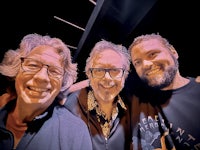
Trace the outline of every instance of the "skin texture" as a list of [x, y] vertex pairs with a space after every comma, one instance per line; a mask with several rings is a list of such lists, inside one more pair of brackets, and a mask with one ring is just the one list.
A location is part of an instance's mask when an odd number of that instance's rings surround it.
[[[48, 75], [46, 66], [42, 66], [44, 67], [39, 71], [35, 73], [30, 72], [26, 72], [21, 68], [18, 73], [16, 77], [16, 80], [15, 85], [18, 97], [17, 98], [17, 103], [15, 108], [13, 112], [8, 115], [7, 128], [8, 129], [15, 135], [15, 145], [17, 145], [27, 127], [26, 123], [32, 120], [36, 116], [44, 112], [47, 107], [50, 106], [59, 92], [61, 88], [62, 82], [62, 77], [58, 79], [59, 78], [53, 78]], [[63, 67], [63, 64], [61, 63], [61, 59], [59, 54], [57, 54], [56, 49], [53, 48], [48, 46], [39, 46], [34, 48], [26, 58], [30, 58], [35, 59], [47, 65], [54, 66]], [[23, 108], [20, 107], [23, 106]]]
[[[104, 106], [100, 108], [106, 112], [109, 118], [111, 112], [114, 99], [119, 93], [123, 87], [124, 85], [125, 80], [125, 76], [124, 76], [121, 78], [112, 79], [109, 74], [108, 71], [102, 79], [97, 78], [93, 78], [91, 74], [88, 74], [88, 77], [90, 81], [90, 84], [94, 92], [95, 97], [97, 100], [100, 106]], [[94, 57], [92, 68], [123, 68], [123, 66], [122, 61], [118, 61], [121, 59], [121, 56], [117, 53], [114, 51], [110, 49], [105, 49], [105, 50], [96, 55], [95, 59]], [[109, 52], [109, 56], [108, 54]]]
[[[34, 107], [37, 108], [37, 105], [41, 110], [40, 106], [41, 107], [47, 108], [53, 101], [57, 94], [58, 94], [61, 87], [62, 79], [54, 78], [50, 77], [47, 72], [47, 68], [48, 67], [44, 66], [43, 67], [39, 72], [35, 73], [26, 72], [21, 69], [16, 78], [16, 90], [18, 95], [18, 99], [21, 100], [27, 104], [27, 105], [32, 104], [34, 103]], [[52, 66], [57, 66], [62, 68], [62, 64], [61, 64], [60, 57], [55, 51], [53, 48], [46, 46], [39, 46], [34, 49], [27, 57], [28, 58], [32, 58], [38, 60], [43, 63]], [[21, 101], [16, 101], [19, 102]]]
[[[134, 149], [143, 149], [143, 147], [153, 149], [157, 148], [160, 149], [195, 149], [199, 142], [198, 125], [198, 120], [199, 98], [199, 85], [193, 81], [193, 77], [185, 77], [181, 75], [179, 71], [178, 54], [174, 47], [168, 42], [169, 41], [158, 34], [153, 33], [139, 36], [135, 38], [129, 49], [131, 53], [132, 62], [138, 75], [142, 81], [143, 81], [150, 86], [148, 88], [145, 84], [145, 92], [141, 91], [132, 96], [132, 107], [133, 141]], [[154, 121], [158, 126], [156, 128], [153, 124]], [[188, 135], [190, 136], [192, 140], [188, 140]], [[197, 77], [195, 81], [199, 81]], [[152, 140], [152, 142], [148, 141]]]
[[180, 76], [178, 69], [178, 55], [176, 51], [172, 46], [167, 48], [157, 39], [148, 39], [150, 40], [143, 41], [131, 48], [131, 58], [134, 66], [139, 77], [149, 85], [149, 86], [154, 87], [165, 90], [168, 89], [172, 89], [180, 87], [189, 82], [188, 80]]

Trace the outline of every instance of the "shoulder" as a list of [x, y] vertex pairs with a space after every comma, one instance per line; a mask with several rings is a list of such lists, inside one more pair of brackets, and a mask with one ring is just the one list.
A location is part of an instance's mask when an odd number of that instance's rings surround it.
[[195, 85], [199, 86], [200, 84], [200, 76], [195, 77], [197, 78], [193, 77], [188, 77], [188, 79], [189, 79], [191, 84], [194, 85]]
[[86, 102], [87, 101], [88, 91], [90, 89], [86, 88], [82, 88], [84, 89], [81, 89], [72, 93], [69, 95], [68, 95], [64, 104], [65, 106], [69, 106], [71, 107], [77, 104], [78, 102], [78, 101], [82, 104]]
[[[78, 117], [71, 113], [68, 109], [63, 106], [56, 106], [54, 110], [54, 112], [53, 117], [55, 118], [56, 117], [60, 123], [63, 123], [60, 125], [63, 125], [67, 127], [68, 125], [71, 128], [80, 128], [81, 126], [85, 126], [85, 123]], [[74, 127], [71, 127], [72, 126]]]
[[67, 96], [68, 96], [72, 93], [77, 92], [75, 91], [79, 91], [84, 88], [89, 87], [89, 79], [88, 79], [81, 81], [74, 84], [69, 87], [70, 88], [65, 91], [61, 92], [60, 92], [58, 96], [60, 99], [60, 104], [62, 104], [62, 105], [66, 102], [67, 98]]
[[[57, 119], [53, 119], [54, 122], [50, 124], [55, 128], [56, 125], [54, 124], [58, 124], [57, 125], [56, 131], [58, 131], [61, 140], [60, 141], [63, 147], [66, 147], [66, 144], [69, 149], [91, 149], [91, 141], [88, 129], [86, 123], [80, 118], [74, 115], [68, 110], [63, 106], [61, 104], [60, 106], [56, 106], [54, 109], [53, 117]], [[79, 140], [79, 142], [75, 144], [75, 143], [71, 141], [77, 141], [75, 140]]]
[[64, 106], [68, 108], [69, 107], [70, 108], [71, 107], [75, 107], [75, 105], [77, 105], [79, 97], [81, 90], [77, 90], [79, 91], [76, 91], [72, 93], [66, 97], [66, 102], [65, 100]]

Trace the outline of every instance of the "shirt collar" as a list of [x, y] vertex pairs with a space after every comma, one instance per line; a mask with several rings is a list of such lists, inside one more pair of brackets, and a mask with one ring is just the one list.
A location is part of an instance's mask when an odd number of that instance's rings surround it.
[[[88, 105], [88, 110], [90, 111], [96, 108], [98, 105], [97, 101], [94, 96], [93, 91], [89, 91], [88, 93], [88, 97], [87, 101]], [[125, 110], [127, 109], [121, 97], [119, 95], [117, 96], [118, 98], [116, 102], [118, 104]]]

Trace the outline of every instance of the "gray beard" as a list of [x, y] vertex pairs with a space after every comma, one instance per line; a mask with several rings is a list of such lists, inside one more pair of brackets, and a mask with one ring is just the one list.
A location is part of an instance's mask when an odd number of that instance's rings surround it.
[[162, 77], [158, 79], [159, 78], [155, 78], [150, 80], [144, 76], [141, 77], [141, 80], [146, 84], [151, 87], [158, 89], [162, 89], [170, 85], [174, 79], [176, 74], [178, 70], [179, 64], [177, 59], [173, 57], [175, 65], [171, 67], [170, 67], [164, 72], [164, 76], [162, 76]]

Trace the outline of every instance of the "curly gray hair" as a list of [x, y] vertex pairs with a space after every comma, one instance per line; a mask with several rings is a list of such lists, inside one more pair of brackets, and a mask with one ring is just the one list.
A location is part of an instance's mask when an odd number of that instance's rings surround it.
[[95, 58], [96, 54], [100, 53], [100, 52], [105, 50], [106, 49], [111, 49], [116, 52], [122, 56], [122, 60], [124, 69], [128, 72], [130, 69], [130, 63], [131, 59], [129, 51], [128, 52], [127, 48], [122, 45], [118, 45], [111, 42], [107, 41], [103, 39], [102, 40], [96, 43], [91, 52], [89, 56], [86, 61], [85, 71], [87, 75], [87, 72], [88, 74], [89, 69], [93, 63], [93, 59]]
[[5, 76], [12, 78], [15, 78], [20, 68], [21, 62], [21, 57], [25, 57], [36, 47], [42, 45], [47, 45], [55, 48], [59, 54], [63, 59], [64, 65], [64, 74], [61, 92], [66, 90], [68, 88], [76, 81], [77, 77], [77, 64], [72, 62], [71, 54], [70, 50], [67, 46], [61, 39], [57, 38], [52, 38], [48, 35], [44, 36], [35, 33], [33, 34], [29, 34], [25, 36], [24, 37], [21, 41], [19, 48], [15, 50], [8, 50], [5, 54], [3, 59], [0, 65], [0, 73]]

